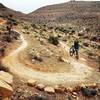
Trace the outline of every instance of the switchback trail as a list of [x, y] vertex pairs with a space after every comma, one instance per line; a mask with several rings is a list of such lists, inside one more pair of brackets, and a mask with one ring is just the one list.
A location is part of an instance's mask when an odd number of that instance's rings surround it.
[[[26, 66], [22, 63], [21, 64], [18, 58], [19, 54], [19, 53], [25, 49], [26, 47], [27, 49], [28, 44], [26, 40], [24, 38], [23, 34], [20, 34], [20, 38], [22, 42], [22, 44], [15, 50], [7, 56], [2, 60], [3, 65], [9, 68], [12, 73], [17, 75], [21, 77], [21, 78], [28, 79], [34, 79], [36, 80], [40, 83], [42, 83], [46, 85], [51, 85], [53, 86], [57, 84], [62, 84], [66, 86], [71, 86], [83, 83], [88, 82], [89, 77], [91, 77], [94, 72], [94, 69], [93, 69], [86, 64], [84, 63], [79, 62], [81, 61], [76, 61], [75, 59], [71, 58], [67, 59], [73, 67], [70, 72], [58, 73], [54, 73], [37, 71]], [[67, 53], [69, 48], [65, 45], [65, 44], [61, 42], [61, 44], [62, 48], [66, 50]]]

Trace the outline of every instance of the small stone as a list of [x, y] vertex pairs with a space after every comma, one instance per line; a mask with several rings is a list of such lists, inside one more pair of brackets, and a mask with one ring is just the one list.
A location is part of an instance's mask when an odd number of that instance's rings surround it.
[[67, 91], [72, 93], [73, 92], [73, 88], [69, 87], [68, 86]]
[[41, 84], [37, 84], [36, 87], [36, 88], [40, 90], [44, 90], [45, 86], [46, 85]]
[[65, 87], [64, 86], [56, 85], [55, 87], [55, 91], [59, 93], [63, 93], [67, 91]]
[[29, 86], [35, 86], [36, 84], [36, 80], [30, 79], [30, 81], [29, 79], [27, 83], [28, 85]]
[[73, 92], [73, 95], [77, 96], [77, 93], [75, 92]]
[[58, 58], [60, 59], [60, 61], [70, 64], [70, 63], [66, 58], [62, 57]]
[[88, 87], [92, 88], [96, 88], [97, 86], [97, 84], [95, 83], [91, 83], [93, 84], [88, 84]]
[[77, 86], [73, 88], [73, 91], [76, 92], [81, 90], [81, 86]]
[[55, 89], [52, 87], [45, 87], [44, 91], [48, 93], [55, 93]]
[[44, 60], [39, 56], [34, 56], [34, 59], [37, 61], [42, 62]]
[[35, 59], [32, 59], [32, 63], [35, 63]]

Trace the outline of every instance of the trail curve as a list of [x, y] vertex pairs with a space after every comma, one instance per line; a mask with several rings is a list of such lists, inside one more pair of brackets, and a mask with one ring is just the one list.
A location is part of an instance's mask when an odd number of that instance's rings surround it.
[[[67, 73], [68, 72], [60, 73], [49, 73], [37, 71], [34, 70], [29, 68], [23, 64], [19, 62], [19, 61], [18, 57], [20, 52], [24, 50], [26, 47], [27, 49], [28, 44], [26, 40], [24, 38], [23, 34], [20, 34], [20, 38], [22, 42], [23, 43], [19, 46], [21, 47], [19, 47], [7, 56], [2, 60], [2, 64], [9, 68], [12, 73], [17, 75], [23, 78], [28, 79], [34, 79], [41, 83], [43, 83], [47, 85], [48, 83], [48, 85], [63, 84], [67, 86], [69, 85], [69, 86], [73, 84], [73, 85], [86, 82], [88, 77], [91, 76], [93, 69], [86, 65], [82, 63], [78, 62], [73, 59], [67, 59], [70, 60], [70, 64], [73, 65], [73, 70], [72, 68], [71, 72]], [[67, 52], [68, 48], [63, 44], [62, 43], [62, 48], [63, 46], [66, 50]]]

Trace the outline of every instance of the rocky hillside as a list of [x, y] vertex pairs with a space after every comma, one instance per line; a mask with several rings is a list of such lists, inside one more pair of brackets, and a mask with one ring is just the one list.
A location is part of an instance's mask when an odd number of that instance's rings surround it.
[[27, 19], [27, 15], [17, 11], [11, 10], [13, 9], [8, 8], [1, 3], [0, 4], [0, 17], [4, 17], [2, 18], [6, 17], [6, 18], [10, 16], [8, 15], [12, 15], [14, 17], [12, 18], [23, 19]]
[[58, 25], [60, 23], [65, 24], [67, 23], [68, 25], [68, 23], [81, 26], [88, 26], [93, 28], [97, 28], [98, 29], [100, 25], [100, 2], [98, 1], [93, 2], [87, 1], [71, 1], [66, 3], [54, 5], [48, 6], [46, 6], [37, 10], [36, 11], [29, 14], [31, 17], [32, 15], [33, 21], [33, 22], [42, 23], [50, 24], [54, 25]]
[[49, 26], [53, 26], [61, 24], [67, 24], [67, 26], [69, 22], [70, 25], [73, 25], [81, 27], [86, 27], [86, 28], [88, 27], [92, 29], [93, 32], [93, 30], [100, 31], [100, 2], [98, 1], [91, 2], [89, 1], [70, 1], [70, 2], [59, 4], [47, 6], [41, 8], [36, 10], [36, 11], [33, 12], [28, 14], [27, 15], [17, 11], [15, 11], [6, 7], [2, 4], [0, 4], [0, 16], [4, 16], [6, 17], [10, 15], [13, 15], [14, 18], [26, 20], [34, 23], [38, 23], [38, 24], [40, 23], [45, 24]]

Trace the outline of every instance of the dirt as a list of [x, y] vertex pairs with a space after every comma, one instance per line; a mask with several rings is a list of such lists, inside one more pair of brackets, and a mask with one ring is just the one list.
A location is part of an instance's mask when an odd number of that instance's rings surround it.
[[[78, 85], [84, 83], [97, 82], [99, 80], [100, 74], [98, 73], [92, 68], [86, 64], [86, 62], [79, 60], [81, 61], [76, 61], [76, 60], [72, 58], [68, 58], [68, 63], [69, 61], [71, 66], [72, 64], [73, 68], [71, 68], [70, 72], [62, 72], [56, 73], [58, 72], [53, 73], [47, 72], [37, 71], [30, 68], [26, 66], [22, 63], [21, 64], [18, 58], [19, 54], [19, 53], [25, 49], [28, 45], [27, 41], [25, 39], [23, 34], [20, 34], [20, 36], [22, 43], [20, 47], [19, 47], [3, 59], [2, 62], [4, 65], [8, 67], [13, 74], [16, 74], [21, 77], [27, 79], [35, 79], [40, 83], [44, 83], [42, 84], [54, 86], [57, 84], [62, 84], [66, 86], [66, 87], [69, 86], [73, 86]], [[69, 48], [65, 45], [67, 44], [61, 43], [62, 48], [64, 48], [68, 53]], [[85, 58], [80, 58], [83, 59]]]
[[[29, 39], [30, 38], [30, 40], [28, 39], [26, 39], [28, 43], [29, 45], [30, 43], [30, 47], [28, 44], [28, 46], [25, 50], [20, 52], [19, 54], [19, 58], [18, 58], [21, 64], [22, 62], [24, 65], [29, 67], [33, 69], [33, 70], [45, 72], [50, 72], [54, 73], [57, 72], [55, 73], [59, 72], [57, 73], [62, 72], [63, 74], [64, 70], [66, 72], [70, 71], [71, 65], [70, 67], [68, 63], [61, 62], [59, 59], [60, 56], [61, 58], [61, 55], [65, 55], [66, 54], [65, 51], [66, 50], [64, 50], [60, 47], [54, 46], [50, 44], [47, 43], [47, 45], [41, 45], [40, 42], [30, 35], [28, 35]], [[40, 62], [32, 63], [31, 59], [28, 58], [29, 54], [28, 54], [32, 48], [35, 48], [40, 54], [43, 59], [43, 62]], [[26, 37], [28, 36], [26, 34], [25, 38]], [[50, 56], [48, 55], [51, 54]], [[33, 42], [30, 42], [31, 41]]]

